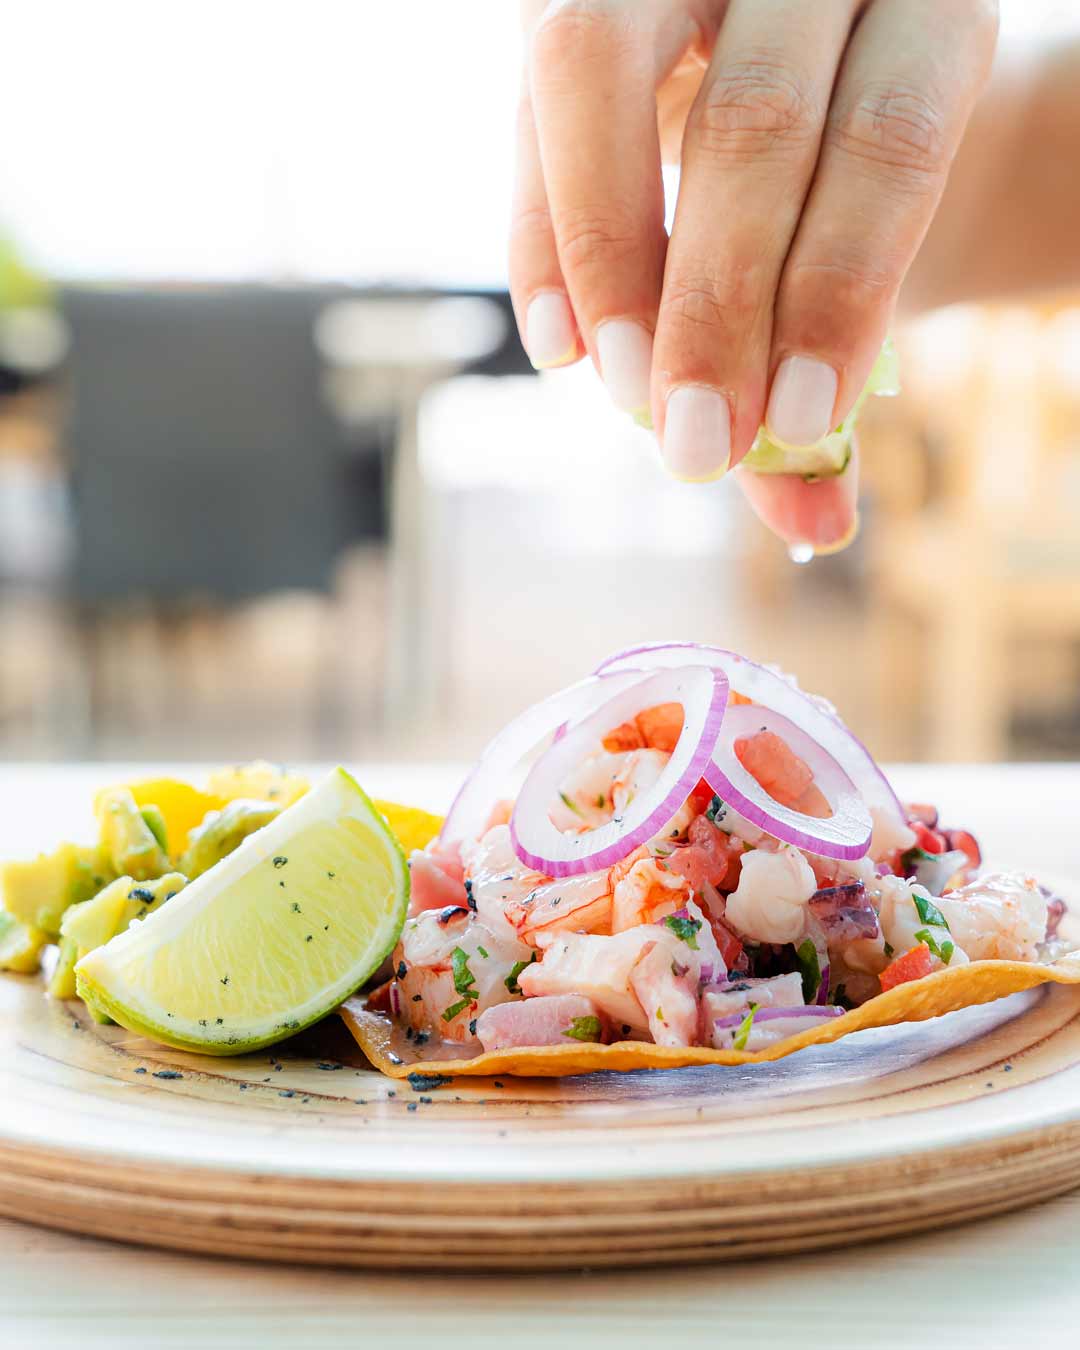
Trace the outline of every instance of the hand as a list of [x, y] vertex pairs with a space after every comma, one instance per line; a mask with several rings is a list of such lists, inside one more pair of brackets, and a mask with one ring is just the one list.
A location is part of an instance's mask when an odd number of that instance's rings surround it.
[[[669, 471], [692, 482], [715, 479], [740, 462], [764, 420], [775, 437], [793, 445], [812, 444], [845, 416], [859, 394], [889, 326], [901, 284], [931, 221], [968, 116], [989, 69], [996, 37], [998, 8], [988, 0], [524, 0], [527, 51], [510, 256], [511, 288], [523, 340], [535, 366], [556, 366], [591, 356], [618, 407], [638, 415], [650, 412]], [[855, 460], [842, 477], [820, 483], [739, 474], [760, 518], [790, 542], [837, 547], [855, 530]], [[665, 230], [661, 158], [681, 164], [679, 197], [670, 241]]]

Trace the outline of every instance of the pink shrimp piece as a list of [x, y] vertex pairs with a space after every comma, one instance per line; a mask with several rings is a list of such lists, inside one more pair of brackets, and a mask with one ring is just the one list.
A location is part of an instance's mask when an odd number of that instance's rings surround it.
[[604, 1041], [608, 1025], [599, 1008], [590, 998], [578, 993], [537, 997], [490, 1007], [477, 1020], [476, 1033], [485, 1051], [502, 1050], [514, 1048], [572, 1044], [576, 1041]]
[[659, 861], [650, 856], [633, 863], [624, 878], [613, 887], [611, 915], [611, 931], [616, 934], [644, 924], [656, 922], [680, 909], [691, 896], [691, 887], [684, 877], [663, 869]]
[[697, 995], [697, 975], [690, 966], [676, 963], [667, 944], [656, 943], [644, 949], [629, 975], [629, 985], [647, 1017], [652, 1038], [657, 1045], [686, 1046], [696, 1042], [700, 1017]]
[[504, 914], [521, 939], [535, 947], [540, 934], [567, 931], [582, 933], [610, 933], [612, 900], [608, 873], [602, 872], [558, 880], [546, 880], [522, 898], [510, 898], [504, 905]]
[[467, 898], [464, 883], [464, 872], [458, 850], [440, 850], [429, 847], [427, 851], [415, 850], [409, 859], [410, 877], [410, 914], [414, 915], [429, 909], [441, 909], [451, 906], [465, 906]]

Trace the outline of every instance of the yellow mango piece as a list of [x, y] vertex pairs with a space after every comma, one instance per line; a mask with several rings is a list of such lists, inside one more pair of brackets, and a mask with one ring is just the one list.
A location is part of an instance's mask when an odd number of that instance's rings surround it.
[[222, 768], [211, 775], [208, 784], [208, 791], [227, 802], [238, 799], [270, 801], [284, 809], [296, 802], [308, 792], [310, 785], [307, 779], [301, 776], [287, 773], [283, 768], [265, 761], [256, 761], [249, 764]]
[[224, 798], [176, 779], [154, 779], [131, 784], [129, 789], [138, 808], [156, 806], [165, 820], [168, 853], [173, 857], [179, 856], [186, 848], [189, 833], [201, 824], [209, 812], [220, 809], [225, 803]]
[[29, 928], [42, 929], [49, 939], [55, 939], [59, 934], [62, 917], [67, 908], [94, 895], [117, 874], [104, 851], [97, 846], [87, 847], [64, 842], [51, 854], [43, 854], [31, 862], [10, 862], [0, 867], [0, 889], [3, 899], [3, 908], [20, 923]]
[[21, 923], [12, 914], [0, 910], [0, 969], [20, 973], [35, 973], [40, 967], [40, 951], [48, 942], [48, 935], [41, 930]]
[[407, 857], [413, 850], [423, 849], [433, 840], [442, 828], [444, 818], [417, 808], [382, 800], [376, 800], [372, 803], [385, 819]]

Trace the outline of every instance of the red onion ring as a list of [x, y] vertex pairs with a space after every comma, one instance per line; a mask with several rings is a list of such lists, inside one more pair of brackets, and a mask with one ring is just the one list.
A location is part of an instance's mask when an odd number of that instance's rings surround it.
[[[866, 856], [874, 826], [868, 808], [846, 772], [816, 739], [817, 724], [826, 715], [814, 709], [807, 730], [768, 706], [742, 704], [728, 708], [716, 742], [711, 761], [702, 775], [723, 801], [756, 826], [780, 841], [823, 857], [851, 860]], [[825, 819], [807, 815], [774, 799], [739, 761], [734, 750], [734, 741], [764, 728], [781, 737], [796, 756], [804, 760], [813, 773], [815, 785], [827, 801], [833, 814]]]
[[[727, 707], [728, 681], [722, 669], [685, 665], [677, 670], [662, 670], [610, 699], [598, 710], [578, 721], [536, 762], [518, 795], [510, 825], [512, 843], [520, 860], [532, 869], [555, 878], [607, 869], [654, 836], [673, 818], [699, 781], [706, 774]], [[602, 826], [577, 834], [561, 832], [550, 820], [549, 811], [563, 780], [598, 744], [604, 733], [646, 708], [671, 701], [683, 705], [683, 727], [678, 741], [654, 788], [635, 797], [622, 815]]]
[[808, 707], [817, 714], [812, 735], [844, 770], [870, 810], [881, 810], [906, 829], [908, 816], [887, 779], [867, 748], [840, 718], [835, 708], [826, 700], [802, 691], [792, 678], [725, 649], [689, 642], [646, 643], [614, 653], [597, 667], [597, 674], [636, 668], [643, 669], [667, 668], [684, 664], [719, 665], [726, 673], [733, 691], [790, 717], [796, 724], [804, 725], [804, 710]]
[[459, 789], [445, 819], [439, 838], [442, 844], [451, 844], [478, 837], [496, 800], [505, 793], [507, 777], [527, 754], [564, 722], [586, 717], [621, 691], [643, 682], [648, 672], [629, 670], [600, 676], [591, 675], [530, 707], [507, 724], [489, 743]]

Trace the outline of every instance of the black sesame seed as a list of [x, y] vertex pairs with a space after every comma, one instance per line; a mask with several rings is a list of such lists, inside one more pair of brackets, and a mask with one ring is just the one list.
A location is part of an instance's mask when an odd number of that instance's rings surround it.
[[396, 974], [398, 979], [404, 979], [407, 973], [407, 967], [405, 961], [400, 961], [397, 968]]

